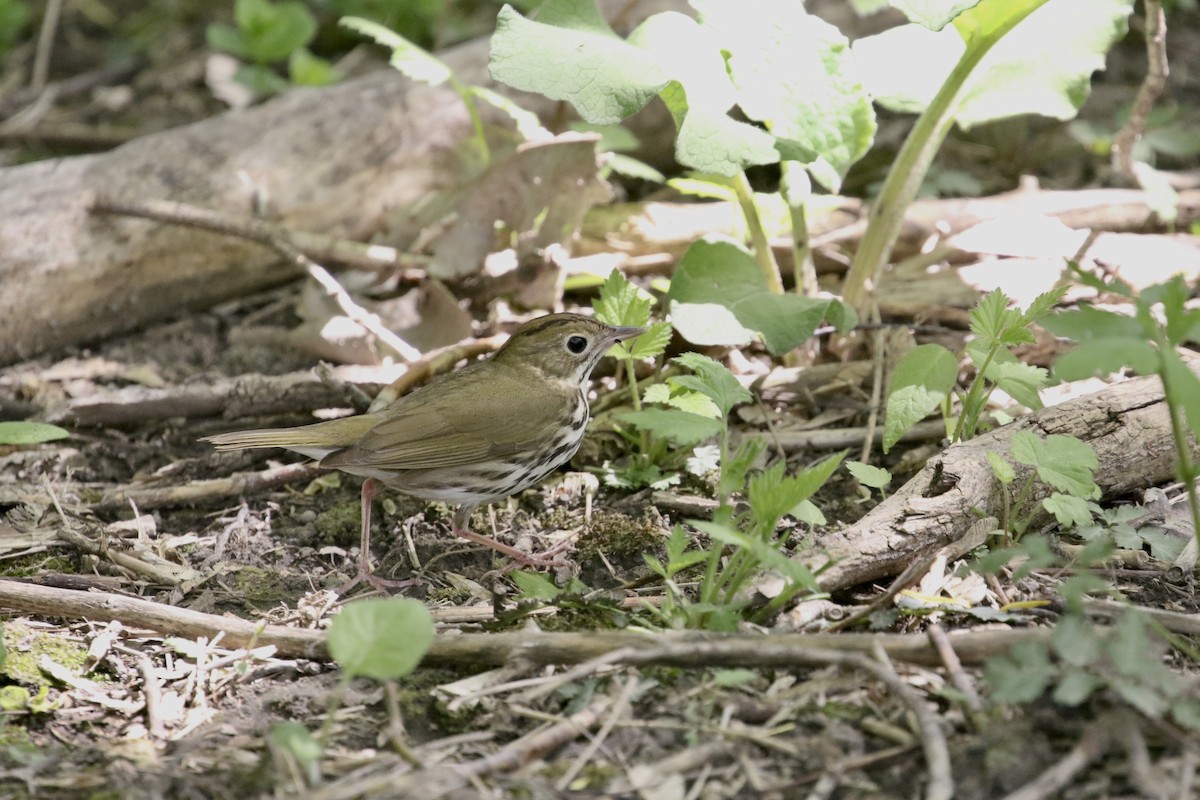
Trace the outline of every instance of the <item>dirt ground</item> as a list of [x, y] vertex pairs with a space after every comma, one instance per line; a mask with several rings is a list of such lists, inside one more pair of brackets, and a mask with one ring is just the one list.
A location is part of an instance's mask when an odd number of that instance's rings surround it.
[[[566, 591], [550, 601], [521, 594], [503, 557], [450, 536], [451, 508], [385, 492], [376, 502], [372, 561], [381, 576], [421, 580], [404, 594], [429, 605], [444, 643], [482, 633], [527, 638], [530, 646], [425, 666], [398, 682], [357, 679], [345, 688], [329, 660], [85, 614], [5, 610], [2, 633], [8, 656], [0, 670], [0, 798], [74, 798], [426, 797], [891, 798], [934, 796], [941, 775], [953, 774], [955, 797], [1200, 797], [1198, 737], [1168, 712], [1197, 698], [1195, 580], [1138, 549], [1094, 569], [1060, 565], [983, 577], [955, 562], [943, 565], [936, 601], [885, 596], [886, 579], [809, 600], [763, 626], [741, 625], [743, 653], [723, 656], [702, 637], [677, 640], [682, 652], [639, 665], [627, 647], [605, 656], [542, 650], [541, 632], [575, 632], [585, 639], [644, 632], [665, 644], [677, 642], [653, 624], [663, 591], [643, 556], [662, 557], [673, 526], [711, 512], [712, 476], [683, 474], [678, 486], [625, 489], [604, 484], [604, 465], [620, 465], [629, 448], [611, 424], [625, 396], [614, 362], [606, 360], [593, 377], [595, 421], [571, 471], [473, 516], [473, 528], [537, 552], [571, 538], [571, 566], [544, 575]], [[314, 369], [320, 359], [294, 343], [306, 290], [294, 282], [121, 336], [0, 367], [0, 419], [60, 419], [71, 438], [38, 446], [0, 448], [0, 573], [8, 583], [150, 600], [174, 608], [319, 632], [348, 599], [334, 591], [354, 575], [359, 536], [359, 481], [349, 476], [303, 469], [306, 459], [278, 451], [216, 453], [198, 438], [231, 429], [308, 423], [317, 409], [362, 410], [396, 372], [374, 367]], [[1050, 688], [1024, 703], [993, 701], [985, 661], [1014, 659], [1033, 681], [1052, 670], [1027, 649], [1069, 610], [1063, 587], [1082, 576], [1108, 582], [1097, 594], [1171, 614], [1152, 621], [1153, 637], [1115, 625], [1113, 635], [1145, 680], [1109, 683], [1074, 704]], [[814, 390], [758, 348], [749, 348], [730, 361], [764, 399], [737, 412], [735, 435], [860, 426], [870, 405], [871, 364], [851, 376], [828, 355], [817, 360], [843, 371]], [[1018, 131], [1015, 122], [951, 140], [941, 162], [948, 172], [973, 172], [988, 193], [1013, 189], [1020, 174], [1037, 173], [1045, 186], [1084, 190], [1105, 179], [1094, 155], [1074, 148], [1069, 159], [1009, 152], [1010, 159], [983, 165], [975, 155]], [[812, 531], [792, 521], [791, 555], [817, 545], [879, 502], [841, 473], [815, 499], [828, 521]], [[1145, 57], [1135, 36], [1116, 51], [1084, 119], [1107, 124], [1141, 79]], [[846, 642], [774, 655], [760, 634], [826, 630], [862, 611]], [[194, 73], [182, 98], [159, 92], [157, 123], [182, 124], [215, 111]], [[1186, 25], [1173, 79], [1179, 104], [1198, 96], [1195, 30]], [[896, 487], [944, 444], [936, 437], [900, 447], [878, 463], [893, 470]], [[502, 332], [517, 314], [503, 304], [475, 298], [472, 334], [479, 338]], [[968, 300], [931, 314], [942, 328], [920, 338], [962, 345]], [[1071, 142], [1063, 125], [1033, 126], [1044, 156]], [[788, 468], [805, 467], [843, 445], [789, 451]], [[294, 742], [295, 722], [326, 740], [319, 758]], [[587, 308], [592, 294], [568, 291], [565, 308]], [[910, 286], [933, 307], [946, 296]], [[256, 486], [227, 481], [241, 475], [268, 476]], [[857, 177], [863, 188], [873, 179], [869, 163]], [[1175, 696], [1145, 687], [1178, 684]], [[927, 655], [901, 649], [919, 639]], [[173, 74], [198, 67], [182, 58]]]

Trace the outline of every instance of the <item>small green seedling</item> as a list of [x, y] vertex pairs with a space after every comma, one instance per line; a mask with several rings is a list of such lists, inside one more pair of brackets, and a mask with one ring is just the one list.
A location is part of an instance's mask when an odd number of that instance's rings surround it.
[[291, 760], [304, 769], [307, 776], [315, 776], [320, 753], [327, 747], [335, 716], [349, 683], [357, 677], [367, 677], [382, 681], [394, 680], [410, 673], [417, 667], [434, 640], [434, 625], [428, 609], [419, 601], [401, 598], [359, 600], [349, 603], [331, 621], [327, 634], [327, 645], [330, 655], [342, 668], [339, 682], [333, 694], [319, 738], [314, 738], [304, 726], [292, 723], [274, 726], [268, 740], [286, 760]]
[[317, 21], [304, 3], [293, 0], [235, 0], [234, 12], [236, 27], [213, 23], [206, 30], [207, 43], [215, 49], [229, 53], [249, 63], [241, 68], [235, 76], [237, 81], [261, 93], [279, 92], [289, 85], [272, 70], [271, 65], [287, 60], [292, 84], [300, 85], [326, 85], [339, 77], [329, 64], [307, 50], [306, 46], [317, 34]]
[[1041, 507], [1056, 518], [1062, 527], [1081, 527], [1093, 525], [1093, 501], [1101, 497], [1101, 490], [1093, 478], [1099, 462], [1094, 450], [1090, 445], [1073, 436], [1051, 435], [1043, 439], [1028, 431], [1021, 431], [1012, 436], [1011, 454], [1014, 461], [1033, 468], [1014, 499], [1010, 498], [1011, 487], [1017, 477], [1014, 468], [1002, 456], [988, 451], [987, 457], [996, 477], [1005, 488], [1003, 495], [1002, 530], [1012, 533], [1014, 539], [1019, 540], [1034, 518], [1033, 509], [1028, 508], [1029, 497], [1038, 479], [1055, 490], [1040, 502]]
[[[1020, 362], [1009, 348], [1036, 341], [1031, 326], [1046, 316], [1066, 290], [1066, 286], [1038, 296], [1024, 312], [1008, 308], [1010, 299], [998, 289], [983, 298], [970, 313], [969, 320], [974, 339], [966, 345], [965, 352], [976, 368], [976, 375], [967, 392], [959, 395], [961, 410], [952, 435], [955, 442], [975, 437], [992, 391], [998, 387], [1030, 410], [1043, 407], [1037, 392], [1048, 383], [1048, 371]], [[939, 405], [949, 420], [949, 401], [957, 381], [958, 357], [940, 345], [921, 345], [909, 352], [896, 367], [889, 387], [883, 446], [885, 453], [913, 426]]]
[[1080, 282], [1100, 292], [1126, 298], [1134, 303], [1133, 317], [1085, 306], [1046, 318], [1041, 324], [1053, 333], [1075, 340], [1080, 344], [1055, 361], [1055, 374], [1064, 380], [1074, 380], [1097, 375], [1106, 375], [1127, 366], [1138, 374], [1158, 374], [1162, 381], [1175, 445], [1177, 475], [1186, 488], [1196, 536], [1200, 543], [1200, 506], [1195, 487], [1200, 471], [1191, 456], [1190, 438], [1200, 433], [1200, 378], [1181, 358], [1177, 348], [1186, 343], [1200, 341], [1200, 309], [1187, 307], [1190, 291], [1182, 277], [1176, 276], [1167, 282], [1146, 287], [1139, 292], [1119, 279], [1103, 280], [1072, 264], [1069, 269]]

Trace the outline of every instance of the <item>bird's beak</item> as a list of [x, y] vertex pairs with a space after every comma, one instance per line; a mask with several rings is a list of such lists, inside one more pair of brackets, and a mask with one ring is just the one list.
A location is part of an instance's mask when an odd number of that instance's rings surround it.
[[606, 338], [613, 342], [619, 342], [636, 337], [646, 331], [646, 327], [639, 327], [628, 326], [624, 327], [613, 327], [606, 333]]

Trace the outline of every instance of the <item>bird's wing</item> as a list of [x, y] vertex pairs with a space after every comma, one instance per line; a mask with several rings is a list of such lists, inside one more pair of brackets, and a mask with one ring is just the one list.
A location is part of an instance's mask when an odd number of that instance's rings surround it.
[[[361, 467], [398, 470], [447, 468], [482, 462], [526, 449], [549, 435], [561, 410], [542, 393], [518, 380], [490, 374], [486, 392], [474, 381], [461, 379], [461, 370], [439, 384], [436, 394], [419, 390], [381, 413], [387, 417], [365, 434], [357, 444], [326, 457], [320, 464], [327, 467]], [[464, 403], [460, 388], [472, 396], [471, 403]]]

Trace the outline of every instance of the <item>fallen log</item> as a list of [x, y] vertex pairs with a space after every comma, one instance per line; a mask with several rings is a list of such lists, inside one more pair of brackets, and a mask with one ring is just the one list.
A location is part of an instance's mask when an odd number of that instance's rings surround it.
[[[260, 106], [142, 137], [106, 153], [49, 160], [0, 170], [0, 365], [55, 348], [90, 341], [279, 283], [301, 273], [265, 247], [216, 234], [138, 219], [89, 214], [90, 203], [99, 194], [126, 201], [173, 200], [228, 214], [252, 217], [265, 199], [266, 219], [280, 226], [365, 241], [389, 227], [389, 214], [451, 187], [462, 173], [455, 148], [474, 131], [466, 108], [452, 88], [414, 83], [393, 69], [387, 69], [334, 87], [292, 90]], [[439, 54], [463, 83], [488, 86], [510, 95], [546, 119], [562, 117], [559, 104], [494, 85], [487, 73], [488, 40], [479, 39]], [[687, 9], [685, 0], [656, 0], [639, 4], [625, 19], [623, 28], [656, 11]], [[643, 129], [643, 142], [656, 137], [670, 147], [674, 132], [668, 122]], [[613, 16], [628, 4], [623, 0], [603, 0], [601, 9]], [[489, 123], [507, 124], [507, 118], [485, 107]]]
[[[986, 457], [990, 451], [1009, 460], [1012, 436], [1026, 430], [1040, 437], [1056, 434], [1076, 437], [1092, 445], [1100, 462], [1095, 479], [1106, 497], [1116, 497], [1166, 481], [1174, 477], [1175, 451], [1167, 408], [1160, 380], [1153, 376], [1128, 380], [1093, 394], [1052, 406], [966, 442], [955, 444], [931, 461], [903, 487], [854, 524], [820, 539], [821, 553], [808, 553], [802, 558], [812, 568], [834, 561], [820, 576], [821, 587], [833, 591], [900, 573], [909, 563], [962, 537], [980, 517], [1003, 517], [1003, 490]], [[1052, 490], [1038, 480], [1031, 494], [1030, 505], [1037, 506]], [[1033, 468], [1016, 463], [1015, 487], [1023, 485]], [[1200, 446], [1192, 441], [1193, 458], [1200, 456]]]

